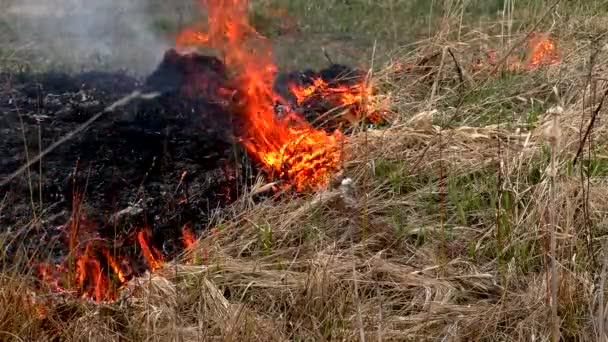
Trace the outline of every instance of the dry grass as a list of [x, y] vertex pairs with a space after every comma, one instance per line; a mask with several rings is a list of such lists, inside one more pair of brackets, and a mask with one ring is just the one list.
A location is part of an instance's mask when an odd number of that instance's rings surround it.
[[[606, 86], [601, 74], [608, 60], [602, 35], [606, 17], [572, 15], [550, 26], [557, 36], [562, 60], [559, 66], [507, 75], [491, 74], [489, 66], [477, 72], [467, 68], [474, 52], [492, 45], [504, 54], [522, 35], [504, 38], [479, 34], [497, 30], [492, 27], [462, 28], [456, 18], [447, 18], [443, 30], [407, 53], [398, 52], [372, 77], [381, 90], [375, 101], [390, 104], [396, 114], [387, 128], [355, 132], [350, 138], [341, 177], [351, 177], [353, 185], [333, 185], [325, 191], [305, 197], [275, 199], [257, 203], [246, 196], [220, 216], [191, 253], [155, 272], [132, 281], [115, 304], [90, 304], [29, 289], [28, 276], [10, 271], [0, 280], [0, 340], [50, 340], [243, 341], [322, 341], [326, 340], [421, 341], [549, 341], [553, 322], [558, 324], [562, 340], [596, 341], [605, 318], [605, 250], [608, 178], [607, 121], [597, 120], [575, 166], [571, 165]], [[414, 64], [438, 50], [438, 57], [409, 73], [397, 72], [397, 66]], [[559, 105], [564, 109], [554, 123], [549, 108]], [[455, 63], [463, 69], [465, 82], [461, 85]], [[551, 304], [556, 305], [559, 322], [552, 319]], [[449, 45], [455, 57], [442, 53]], [[551, 290], [551, 281], [556, 279], [557, 292]], [[551, 144], [558, 127], [561, 135]], [[564, 15], [565, 8], [550, 15]]]

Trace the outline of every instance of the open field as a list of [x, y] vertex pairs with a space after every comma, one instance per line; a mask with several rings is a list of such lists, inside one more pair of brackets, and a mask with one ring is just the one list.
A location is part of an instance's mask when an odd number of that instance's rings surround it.
[[[130, 281], [117, 302], [97, 303], [57, 295], [52, 288], [34, 288], [35, 271], [24, 266], [28, 260], [9, 260], [0, 247], [0, 341], [214, 341], [606, 341], [608, 331], [606, 293], [608, 270], [608, 127], [603, 103], [607, 94], [608, 16], [607, 1], [492, 1], [342, 0], [312, 1], [260, 0], [252, 3], [251, 23], [272, 40], [280, 69], [326, 66], [328, 59], [366, 69], [376, 92], [371, 105], [390, 109], [389, 124], [357, 128], [348, 136], [341, 176], [352, 179], [352, 184], [332, 184], [317, 193], [259, 201], [247, 193], [215, 217], [192, 249], [176, 260], [165, 262], [160, 269]], [[160, 48], [177, 32], [191, 23], [193, 14], [188, 8], [150, 1], [145, 8], [146, 25]], [[21, 39], [0, 32], [7, 46], [0, 51], [1, 71], [8, 72], [38, 61], [45, 50], [23, 45]], [[552, 45], [557, 55], [547, 64], [533, 65], [533, 51], [528, 44], [534, 37]], [[33, 229], [46, 219], [37, 216], [16, 229]], [[0, 226], [0, 243], [12, 244], [11, 231]], [[12, 203], [0, 194], [0, 217], [7, 214]], [[127, 67], [139, 58], [121, 50], [120, 59]], [[13, 28], [15, 17], [4, 13], [1, 22]], [[54, 61], [37, 66], [52, 69]], [[548, 33], [547, 40], [533, 32]]]

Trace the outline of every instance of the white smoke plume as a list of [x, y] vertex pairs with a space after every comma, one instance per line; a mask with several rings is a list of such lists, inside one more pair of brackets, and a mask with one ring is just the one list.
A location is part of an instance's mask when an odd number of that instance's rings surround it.
[[151, 0], [0, 0], [4, 13], [1, 18], [12, 33], [12, 46], [27, 52], [28, 56], [34, 56], [38, 63], [66, 68], [72, 70], [92, 69], [115, 70], [126, 69], [135, 73], [146, 73], [153, 69], [161, 58], [164, 52], [172, 43], [170, 39], [162, 38], [153, 28], [153, 20], [156, 14], [169, 16], [176, 13], [155, 13], [150, 4]]

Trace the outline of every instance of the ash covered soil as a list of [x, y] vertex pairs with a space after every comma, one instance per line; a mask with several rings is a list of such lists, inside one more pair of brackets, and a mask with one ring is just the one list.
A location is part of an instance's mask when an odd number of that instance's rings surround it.
[[[21, 241], [43, 242], [45, 246], [57, 246], [59, 255], [63, 246], [62, 237], [59, 227], [68, 221], [75, 204], [82, 203], [82, 214], [97, 226], [96, 233], [100, 238], [118, 242], [133, 234], [130, 230], [145, 224], [153, 229], [153, 238], [166, 254], [172, 255], [180, 237], [175, 228], [191, 222], [195, 227], [204, 226], [212, 210], [232, 202], [243, 179], [240, 175], [248, 160], [239, 157], [239, 150], [233, 142], [231, 117], [217, 105], [204, 99], [182, 97], [175, 88], [163, 90], [162, 95], [151, 100], [136, 100], [126, 106], [105, 114], [85, 131], [57, 148], [25, 172], [0, 189], [2, 204], [0, 212], [0, 228], [14, 232]], [[114, 102], [136, 90], [151, 86], [135, 78], [119, 73], [88, 72], [72, 75], [51, 72], [44, 74], [0, 74], [0, 179], [4, 179], [50, 145]], [[213, 80], [221, 80], [223, 69], [206, 60], [198, 74]], [[34, 217], [42, 218], [36, 229], [23, 230]], [[180, 82], [176, 75], [166, 75], [163, 85], [172, 86], [171, 82]], [[118, 220], [121, 226], [117, 231]]]
[[[72, 75], [56, 72], [37, 74], [0, 74], [0, 180], [4, 180], [29, 160], [111, 104], [136, 90], [160, 92], [160, 96], [149, 100], [139, 99], [102, 116], [87, 129], [54, 150], [29, 169], [0, 188], [0, 229], [27, 245], [42, 246], [59, 260], [65, 257], [67, 242], [66, 224], [76, 208], [94, 226], [85, 238], [105, 241], [115, 248], [131, 248], [134, 231], [145, 226], [151, 228], [153, 245], [167, 256], [173, 256], [183, 248], [182, 235], [179, 228], [189, 223], [198, 230], [204, 228], [215, 211], [229, 204], [237, 198], [240, 191], [253, 182], [259, 171], [247, 157], [235, 138], [240, 124], [219, 96], [227, 87], [227, 71], [217, 58], [197, 55], [181, 56], [169, 50], [156, 71], [143, 80], [121, 73], [87, 72]], [[353, 69], [344, 66], [334, 65], [318, 73], [310, 70], [283, 74], [277, 78], [274, 90], [289, 99], [288, 84], [306, 85], [318, 76], [331, 83]], [[317, 114], [329, 109], [332, 105], [319, 98], [296, 109], [313, 123]], [[20, 251], [20, 243], [9, 243], [9, 255]], [[334, 130], [336, 122], [326, 122], [323, 128]], [[39, 253], [39, 249], [25, 247], [26, 254]]]

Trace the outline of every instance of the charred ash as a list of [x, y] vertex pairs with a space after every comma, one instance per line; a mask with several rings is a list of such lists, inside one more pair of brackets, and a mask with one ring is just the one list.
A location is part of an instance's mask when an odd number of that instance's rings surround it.
[[[202, 229], [208, 224], [210, 215], [233, 202], [242, 188], [251, 184], [251, 177], [260, 171], [235, 141], [242, 124], [230, 108], [239, 101], [238, 88], [231, 85], [224, 64], [218, 58], [194, 54], [182, 55], [170, 49], [156, 70], [143, 81], [120, 73], [88, 72], [72, 75], [55, 72], [40, 74], [0, 74], [0, 179], [12, 173], [33, 156], [115, 101], [136, 90], [160, 92], [160, 96], [150, 100], [138, 100], [102, 117], [88, 130], [58, 148], [30, 168], [27, 172], [0, 189], [5, 202], [12, 204], [0, 210], [0, 228], [11, 233], [15, 242], [7, 246], [7, 256], [0, 263], [24, 254], [31, 258], [41, 244], [50, 252], [50, 263], [40, 269], [45, 279], [61, 268], [67, 255], [75, 253], [69, 249], [79, 244], [77, 255], [83, 259], [76, 267], [87, 268], [79, 287], [97, 300], [112, 299], [93, 294], [104, 289], [90, 288], [91, 268], [115, 274], [121, 283], [153, 267], [154, 259], [171, 259], [189, 245], [182, 227]], [[338, 106], [354, 104], [328, 95], [325, 89], [347, 89], [360, 86], [364, 75], [346, 66], [333, 65], [324, 70], [288, 73], [277, 77], [274, 91], [287, 101], [282, 104], [303, 115], [310, 122], [329, 131], [338, 128], [337, 120], [320, 121], [318, 116]], [[309, 96], [303, 100], [297, 92], [303, 89]], [[21, 229], [29, 224], [33, 229]], [[121, 258], [110, 256], [109, 251]]]

